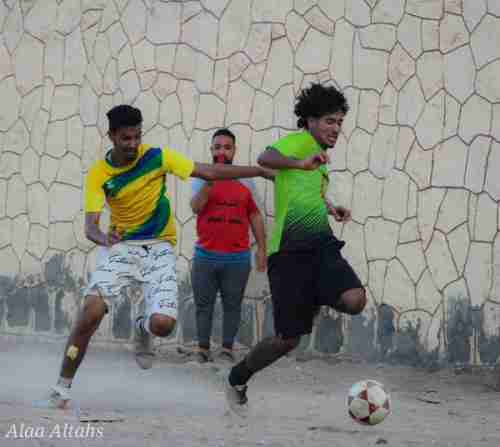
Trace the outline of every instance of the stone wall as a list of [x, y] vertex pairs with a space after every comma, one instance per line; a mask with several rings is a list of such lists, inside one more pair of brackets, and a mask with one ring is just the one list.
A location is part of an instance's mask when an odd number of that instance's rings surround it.
[[[331, 353], [343, 350], [419, 364], [437, 361], [491, 363], [500, 355], [500, 320], [498, 204], [500, 197], [500, 3], [496, 0], [191, 0], [0, 0], [0, 331], [7, 334], [66, 335], [81, 301], [80, 290], [94, 261], [95, 249], [82, 235], [81, 186], [89, 165], [102, 154], [107, 142], [105, 113], [112, 105], [124, 102], [140, 106], [145, 116], [145, 142], [166, 143], [199, 161], [207, 160], [209, 138], [216, 127], [229, 126], [238, 136], [240, 163], [253, 162], [266, 144], [294, 129], [295, 121], [291, 113], [294, 95], [311, 81], [331, 82], [344, 90], [352, 107], [330, 165], [333, 180], [330, 194], [336, 202], [352, 208], [353, 222], [343, 226], [332, 222], [338, 235], [348, 242], [345, 252], [367, 287], [370, 303], [364, 315], [348, 320], [327, 313], [320, 316], [314, 334], [303, 342], [302, 349]], [[188, 204], [189, 184], [168, 179], [179, 231], [178, 262], [183, 312], [176, 339], [188, 341], [194, 335], [188, 276], [196, 225]], [[250, 344], [273, 329], [265, 277], [253, 275], [240, 341]], [[114, 308], [99, 331], [98, 338], [112, 343], [131, 339], [130, 317], [136, 315], [139, 298], [134, 295]], [[272, 189], [262, 180], [257, 187], [264, 198], [268, 222], [272, 223]]]

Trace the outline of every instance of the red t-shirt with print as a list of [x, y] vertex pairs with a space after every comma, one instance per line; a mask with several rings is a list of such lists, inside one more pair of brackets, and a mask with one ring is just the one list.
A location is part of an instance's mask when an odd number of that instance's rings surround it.
[[224, 253], [231, 253], [249, 250], [250, 245], [249, 232], [250, 218], [258, 209], [254, 199], [252, 190], [242, 181], [236, 180], [219, 180], [214, 183], [209, 192], [208, 200], [204, 208], [197, 216], [197, 230], [198, 238], [197, 245], [205, 250]]

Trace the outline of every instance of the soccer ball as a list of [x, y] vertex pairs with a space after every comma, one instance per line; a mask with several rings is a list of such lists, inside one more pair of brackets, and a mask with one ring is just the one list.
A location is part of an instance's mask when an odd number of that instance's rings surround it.
[[373, 380], [364, 380], [354, 384], [351, 388], [348, 395], [347, 402], [348, 412], [352, 419], [357, 422], [364, 425], [376, 425], [384, 421], [391, 411], [391, 406], [390, 397], [381, 383]]

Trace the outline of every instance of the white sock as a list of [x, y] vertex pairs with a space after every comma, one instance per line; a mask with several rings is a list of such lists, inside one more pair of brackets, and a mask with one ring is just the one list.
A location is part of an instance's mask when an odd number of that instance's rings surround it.
[[142, 318], [137, 319], [136, 323], [136, 327], [144, 333], [148, 333], [152, 335], [150, 329], [149, 331], [150, 323], [149, 325], [150, 321], [149, 317], [146, 319], [145, 317], [140, 317]]
[[57, 380], [57, 385], [61, 386], [65, 388], [71, 388], [72, 382], [73, 379], [69, 378], [59, 377], [58, 382]]

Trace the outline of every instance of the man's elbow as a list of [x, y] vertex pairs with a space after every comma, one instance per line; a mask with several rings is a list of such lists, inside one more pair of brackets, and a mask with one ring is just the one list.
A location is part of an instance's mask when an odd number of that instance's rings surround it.
[[191, 200], [190, 205], [191, 209], [194, 215], [198, 214], [200, 211], [199, 205], [198, 207], [197, 204], [192, 201]]
[[95, 241], [94, 232], [90, 229], [85, 229], [84, 233], [87, 240], [88, 240], [95, 243]]

